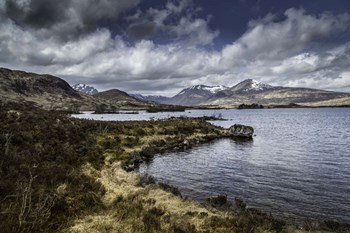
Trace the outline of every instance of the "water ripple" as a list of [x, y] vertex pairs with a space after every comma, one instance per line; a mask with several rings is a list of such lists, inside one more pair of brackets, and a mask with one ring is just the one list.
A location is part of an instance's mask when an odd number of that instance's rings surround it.
[[[220, 140], [180, 153], [171, 153], [156, 157], [151, 163], [142, 165], [139, 172], [151, 174], [158, 179], [178, 186], [185, 196], [202, 200], [209, 196], [224, 193], [232, 200], [236, 197], [243, 198], [249, 206], [258, 208], [275, 215], [299, 221], [307, 218], [316, 219], [332, 219], [350, 223], [350, 109], [346, 108], [340, 109], [284, 109], [262, 110], [222, 110], [223, 117], [232, 120], [226, 121], [216, 121], [212, 123], [225, 127], [229, 127], [235, 123], [247, 124], [254, 127], [257, 135], [251, 143], [236, 142], [232, 140]], [[193, 111], [197, 116], [204, 113]]]

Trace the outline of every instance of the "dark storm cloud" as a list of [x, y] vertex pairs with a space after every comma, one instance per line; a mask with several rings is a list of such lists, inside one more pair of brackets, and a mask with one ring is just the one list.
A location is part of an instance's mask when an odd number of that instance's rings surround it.
[[93, 31], [100, 27], [101, 21], [112, 20], [118, 20], [120, 14], [136, 6], [141, 0], [120, 0], [116, 1], [112, 0], [103, 0], [99, 1], [91, 0], [61, 0], [57, 1], [43, 0], [24, 0], [20, 1], [12, 0], [6, 0], [4, 5], [2, 11], [6, 18], [10, 19], [23, 28], [31, 28], [38, 31], [40, 36], [57, 38], [67, 40], [75, 39], [82, 34], [88, 33]]
[[69, 5], [69, 1], [67, 0], [54, 1], [40, 0], [33, 0], [28, 2], [24, 5], [19, 5], [18, 1], [10, 0], [6, 0], [5, 7], [5, 12], [10, 19], [21, 25], [26, 26], [31, 26], [37, 28], [49, 27], [56, 23], [64, 21], [67, 16], [66, 11]]
[[147, 39], [153, 36], [156, 32], [156, 23], [147, 21], [145, 22], [144, 22], [132, 24], [128, 27], [128, 31], [131, 36], [138, 40], [143, 39]]

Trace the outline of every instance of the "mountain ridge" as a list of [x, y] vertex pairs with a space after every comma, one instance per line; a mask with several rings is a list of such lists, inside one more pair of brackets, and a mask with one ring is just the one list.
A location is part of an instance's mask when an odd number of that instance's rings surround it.
[[211, 97], [215, 94], [221, 91], [226, 89], [227, 87], [220, 85], [213, 86], [201, 85], [195, 85], [184, 89], [174, 96], [168, 99], [165, 103], [168, 104], [177, 105], [190, 106], [194, 106], [198, 105]]
[[240, 92], [257, 91], [261, 91], [269, 89], [274, 88], [274, 87], [268, 84], [263, 83], [256, 81], [258, 80], [250, 79], [246, 79], [231, 87], [227, 89], [234, 92]]
[[[297, 105], [317, 107], [318, 106], [350, 106], [350, 93], [338, 92], [308, 88], [292, 87], [272, 86], [268, 84], [261, 83], [252, 79], [248, 79], [230, 87], [219, 85], [214, 86], [200, 85], [191, 86], [182, 90], [173, 97], [155, 96], [145, 96], [134, 94], [129, 94], [120, 90], [116, 89], [100, 92], [90, 95], [74, 90], [67, 82], [60, 78], [49, 74], [38, 74], [22, 71], [0, 68], [0, 102], [7, 102], [30, 103], [42, 108], [56, 110], [68, 110], [72, 109], [87, 110], [94, 110], [98, 106], [103, 106], [107, 109], [147, 109], [155, 106], [159, 104], [168, 105], [234, 108], [242, 104], [252, 104], [254, 103], [266, 106], [297, 104]], [[82, 89], [88, 86], [81, 84]]]
[[56, 110], [76, 112], [86, 110], [94, 110], [99, 106], [104, 106], [108, 109], [146, 109], [153, 105], [136, 99], [130, 96], [126, 93], [118, 90], [114, 90], [115, 93], [118, 92], [113, 98], [108, 99], [104, 94], [104, 92], [97, 96], [84, 94], [84, 93], [74, 90], [66, 81], [56, 76], [45, 74], [39, 74], [16, 70], [9, 69], [0, 67], [0, 102], [5, 103], [12, 102], [36, 106], [48, 110]]
[[161, 104], [165, 104], [170, 97], [163, 96], [159, 95], [150, 95], [134, 94], [128, 94], [131, 96], [140, 100], [152, 103]]
[[307, 106], [337, 106], [350, 105], [350, 93], [322, 90], [314, 88], [292, 87], [274, 86], [257, 81], [253, 79], [246, 79], [232, 86], [228, 87], [220, 85], [213, 86], [201, 85], [197, 85], [182, 89], [179, 93], [172, 97], [167, 97], [161, 101], [164, 104], [169, 104], [186, 106], [219, 107], [236, 107], [242, 104], [261, 104], [269, 106], [280, 105], [288, 105], [292, 103]]
[[[262, 90], [250, 91], [243, 92], [241, 91], [231, 91], [231, 90], [219, 93], [201, 104], [205, 106], [211, 105], [220, 106], [237, 106], [241, 104], [251, 104], [255, 103], [269, 106], [295, 104], [306, 106], [323, 106], [321, 102], [328, 101], [334, 101], [330, 106], [335, 106], [346, 105], [350, 105], [350, 93], [338, 92], [316, 89], [310, 88], [292, 87], [272, 86]], [[341, 100], [342, 98], [342, 103], [337, 104], [337, 100]], [[347, 100], [343, 99], [347, 97]]]

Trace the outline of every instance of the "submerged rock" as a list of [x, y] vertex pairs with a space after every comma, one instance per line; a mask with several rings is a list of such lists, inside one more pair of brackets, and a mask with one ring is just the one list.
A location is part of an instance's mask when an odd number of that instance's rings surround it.
[[247, 138], [252, 138], [254, 133], [254, 131], [253, 127], [239, 124], [234, 124], [236, 125], [231, 126], [229, 130], [230, 134], [234, 137]]

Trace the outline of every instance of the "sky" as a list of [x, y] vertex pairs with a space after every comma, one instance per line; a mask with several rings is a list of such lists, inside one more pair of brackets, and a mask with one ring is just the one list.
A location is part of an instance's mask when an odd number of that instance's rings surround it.
[[172, 96], [184, 88], [199, 84], [232, 86], [248, 78], [272, 85], [283, 86], [316, 88], [337, 91], [350, 92], [350, 0], [295, 0], [291, 1], [271, 0], [102, 0], [0, 0], [0, 67], [55, 75], [65, 79], [69, 84], [83, 83], [91, 85], [101, 91], [115, 88], [131, 93]]

